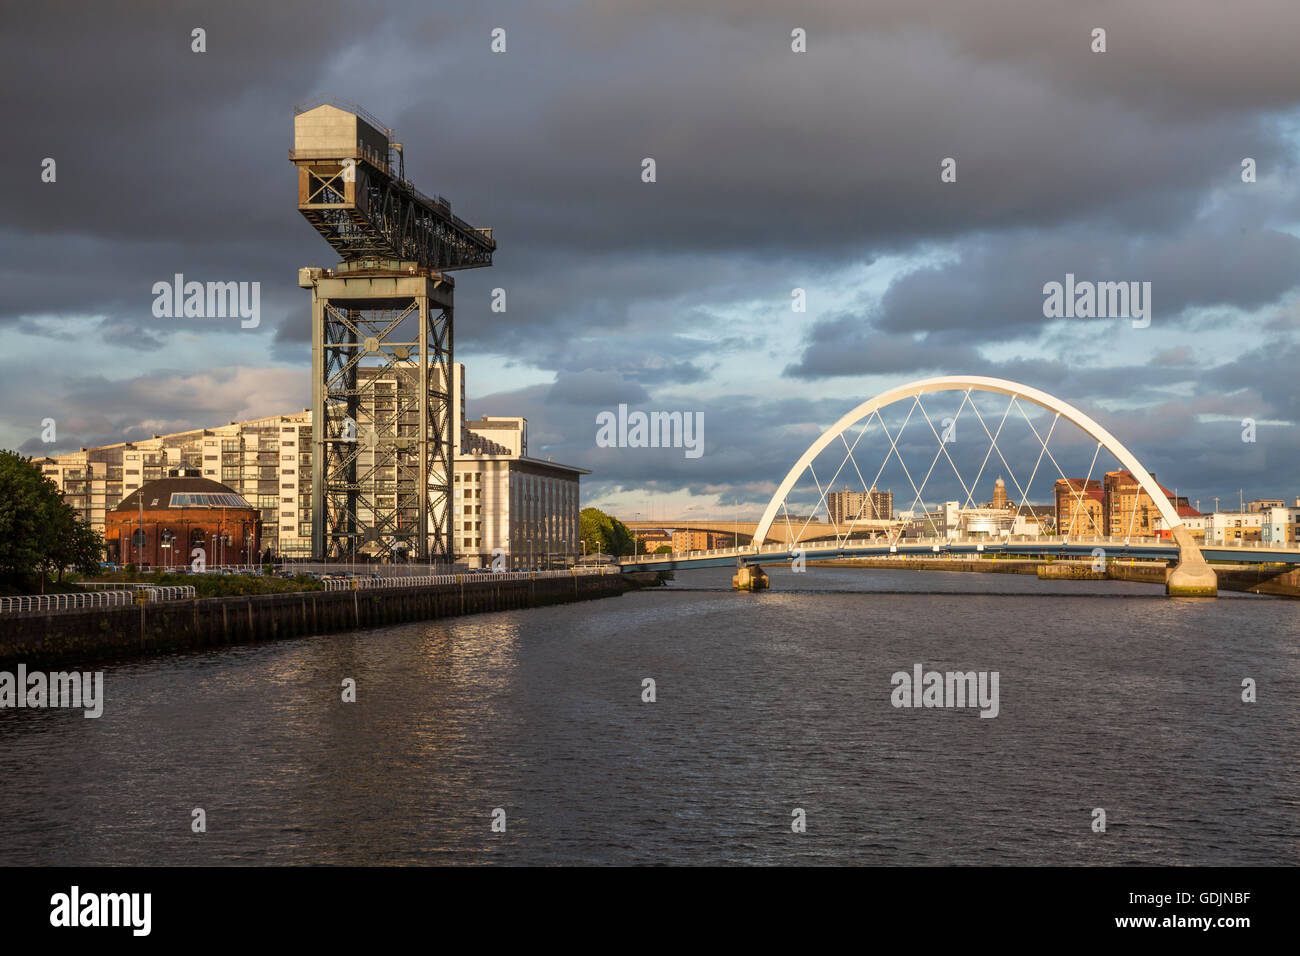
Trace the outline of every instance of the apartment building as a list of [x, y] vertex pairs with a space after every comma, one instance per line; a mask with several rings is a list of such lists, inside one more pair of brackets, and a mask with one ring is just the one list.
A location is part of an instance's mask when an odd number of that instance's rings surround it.
[[[232, 488], [260, 512], [263, 548], [280, 557], [311, 557], [313, 427], [310, 409], [297, 414], [272, 416], [92, 448], [36, 460], [35, 464], [64, 491], [65, 499], [95, 529], [105, 531], [105, 515], [146, 482], [167, 477], [171, 470], [184, 467]], [[453, 365], [451, 436], [456, 455], [450, 506], [456, 558], [472, 567], [533, 567], [569, 562], [578, 551], [579, 479], [587, 470], [528, 456], [527, 419], [506, 417], [465, 418], [465, 366]], [[377, 427], [399, 435], [411, 427], [405, 395], [413, 380], [411, 368], [358, 369], [361, 384], [355, 418], [358, 441], [357, 474], [366, 500], [380, 507], [398, 507], [398, 463], [377, 458], [365, 438]]]
[[893, 516], [893, 496], [891, 491], [880, 492], [874, 486], [867, 492], [852, 491], [846, 487], [843, 491], [831, 492], [827, 495], [827, 506], [830, 522], [838, 526], [842, 526], [858, 520], [868, 521], [891, 520]]

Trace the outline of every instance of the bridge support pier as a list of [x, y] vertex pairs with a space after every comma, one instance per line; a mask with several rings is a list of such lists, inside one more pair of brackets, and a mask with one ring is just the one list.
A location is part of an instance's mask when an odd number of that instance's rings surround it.
[[768, 577], [759, 565], [741, 565], [733, 577], [733, 589], [753, 591], [766, 589], [770, 586]]
[[1172, 537], [1179, 547], [1180, 559], [1168, 576], [1166, 582], [1166, 593], [1172, 597], [1217, 597], [1217, 575], [1205, 560], [1187, 527], [1181, 524], [1172, 529]]

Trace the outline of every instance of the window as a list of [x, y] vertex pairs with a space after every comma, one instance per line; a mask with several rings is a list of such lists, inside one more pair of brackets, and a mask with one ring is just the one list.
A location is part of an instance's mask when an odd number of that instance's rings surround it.
[[250, 507], [241, 495], [226, 493], [173, 493], [170, 498], [170, 507], [222, 507], [245, 508]]

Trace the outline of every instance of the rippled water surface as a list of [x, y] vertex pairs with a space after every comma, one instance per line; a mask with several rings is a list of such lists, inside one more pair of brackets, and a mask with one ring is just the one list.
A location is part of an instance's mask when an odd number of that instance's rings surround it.
[[[772, 592], [734, 595], [724, 568], [680, 574], [674, 588], [573, 605], [487, 615], [107, 665], [104, 717], [84, 720], [79, 711], [0, 711], [0, 864], [857, 863], [1255, 864], [1300, 862], [1298, 735], [1300, 603], [1227, 594], [1217, 601], [1174, 601], [1152, 586], [1113, 582], [1043, 582], [1023, 576], [811, 568], [805, 575], [773, 570]], [[890, 675], [918, 663], [929, 669], [999, 671], [1000, 716], [982, 720], [974, 710], [893, 708]], [[357, 680], [358, 703], [340, 702], [342, 680]], [[1258, 703], [1241, 702], [1241, 682], [1257, 681]], [[207, 833], [190, 832], [195, 807], [206, 810]], [[490, 832], [493, 808], [505, 809], [506, 833]], [[791, 832], [793, 809], [806, 810], [807, 833]], [[641, 702], [644, 678], [656, 681], [657, 702]], [[1096, 807], [1107, 813], [1107, 833], [1090, 830]]]

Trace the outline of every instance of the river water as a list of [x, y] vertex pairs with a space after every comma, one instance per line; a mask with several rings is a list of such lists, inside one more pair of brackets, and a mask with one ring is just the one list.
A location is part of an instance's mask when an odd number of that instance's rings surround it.
[[[0, 864], [786, 864], [1294, 864], [1300, 861], [1300, 771], [1297, 767], [1300, 603], [1226, 593], [1217, 601], [1171, 601], [1155, 586], [1118, 582], [1050, 582], [1014, 575], [810, 568], [804, 574], [772, 570], [773, 591], [732, 594], [727, 568], [681, 573], [673, 587], [599, 601], [155, 658], [106, 666], [104, 714], [96, 720], [68, 710], [0, 710]], [[990, 720], [972, 708], [894, 708], [891, 674], [926, 669], [999, 672], [999, 713]], [[1243, 678], [1257, 682], [1258, 702], [1241, 701]], [[343, 679], [356, 679], [357, 702], [341, 701]], [[206, 833], [191, 832], [196, 807], [206, 814]], [[1106, 811], [1106, 832], [1093, 832], [1094, 809]], [[645, 678], [655, 680], [655, 702], [642, 702]], [[792, 832], [795, 809], [803, 810], [807, 832]], [[504, 811], [505, 833], [491, 830], [496, 808]]]

